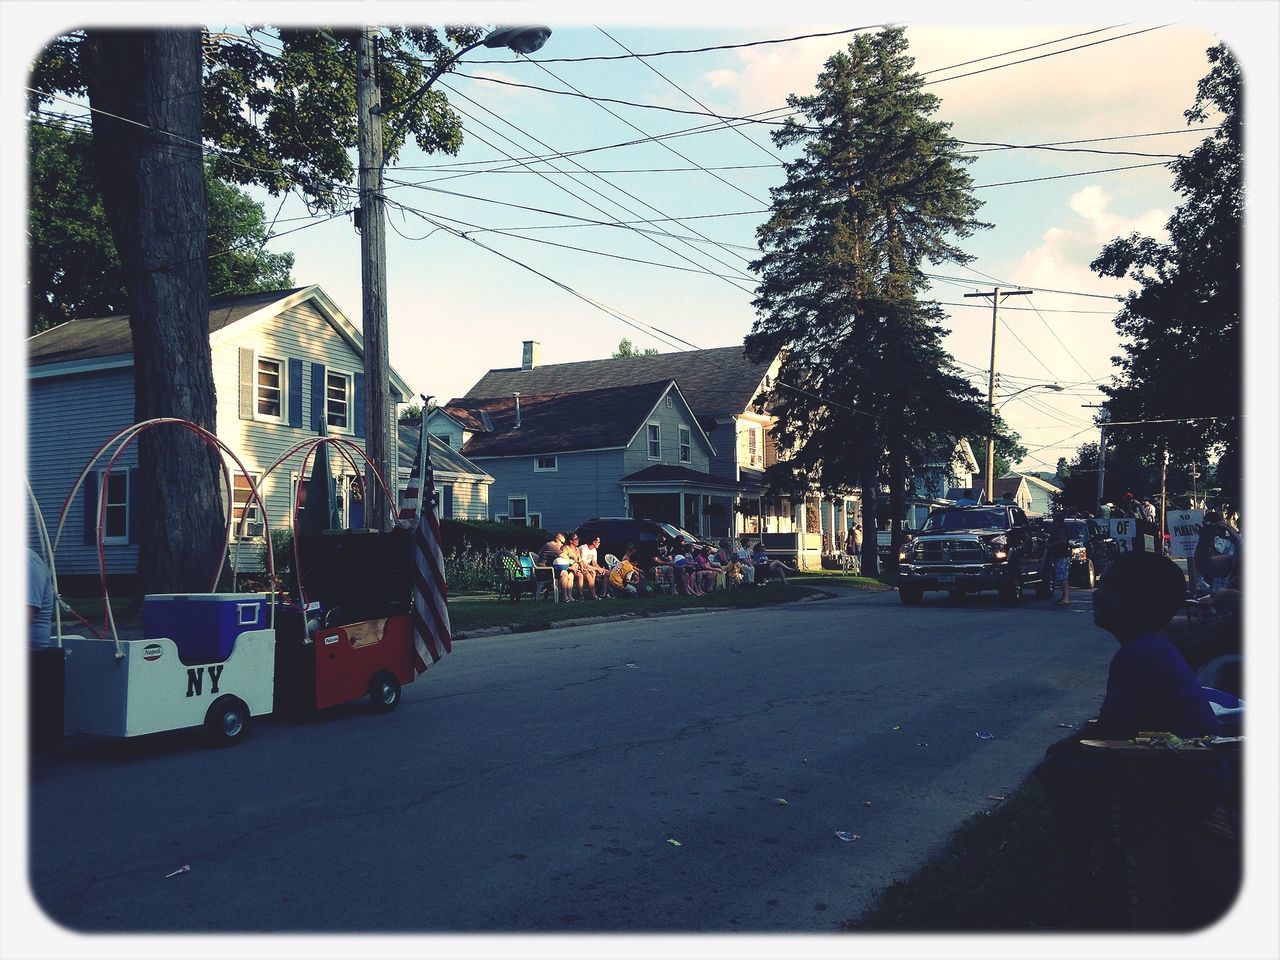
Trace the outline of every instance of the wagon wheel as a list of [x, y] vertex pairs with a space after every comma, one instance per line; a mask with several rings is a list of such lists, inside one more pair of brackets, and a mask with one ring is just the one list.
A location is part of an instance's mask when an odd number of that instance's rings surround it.
[[372, 707], [379, 712], [391, 712], [398, 706], [401, 699], [401, 685], [399, 679], [389, 671], [382, 671], [375, 675], [370, 683], [369, 696]]
[[226, 695], [216, 700], [209, 708], [204, 723], [206, 734], [217, 745], [225, 746], [240, 742], [247, 734], [250, 722], [250, 715], [247, 705], [237, 697]]

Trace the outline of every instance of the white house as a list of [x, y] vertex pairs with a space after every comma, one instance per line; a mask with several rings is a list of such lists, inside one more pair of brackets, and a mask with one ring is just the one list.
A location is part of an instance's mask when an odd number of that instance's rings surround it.
[[[330, 435], [347, 437], [362, 447], [365, 396], [362, 334], [317, 284], [305, 287], [211, 300], [208, 315], [216, 398], [216, 434], [240, 457], [253, 481], [295, 442], [316, 435], [322, 416]], [[29, 478], [46, 522], [52, 528], [74, 481], [98, 446], [134, 420], [132, 343], [128, 315], [72, 320], [28, 339], [28, 410]], [[106, 498], [104, 541], [109, 574], [131, 574], [137, 567], [132, 518], [137, 510], [136, 443], [118, 461], [105, 488], [100, 472], [72, 504], [57, 558], [59, 575], [96, 574], [95, 525], [99, 498]], [[248, 495], [248, 481], [231, 462], [236, 520], [248, 509], [245, 540], [233, 546], [240, 570], [257, 568], [265, 542], [262, 523]], [[268, 476], [262, 489], [272, 529], [287, 529], [301, 458], [296, 458]], [[331, 455], [344, 527], [364, 527], [363, 506], [351, 464]], [[485, 500], [473, 515], [487, 516], [486, 488], [491, 479], [460, 460], [450, 462], [449, 482], [468, 485], [467, 501]], [[393, 417], [396, 404], [413, 394], [394, 369], [390, 375]]]

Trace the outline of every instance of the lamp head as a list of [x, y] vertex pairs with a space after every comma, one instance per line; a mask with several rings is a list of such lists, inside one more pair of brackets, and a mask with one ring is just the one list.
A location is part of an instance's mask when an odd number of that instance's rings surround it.
[[539, 25], [521, 25], [496, 28], [483, 41], [484, 47], [495, 48], [505, 47], [522, 54], [530, 54], [540, 49], [552, 33], [550, 27]]

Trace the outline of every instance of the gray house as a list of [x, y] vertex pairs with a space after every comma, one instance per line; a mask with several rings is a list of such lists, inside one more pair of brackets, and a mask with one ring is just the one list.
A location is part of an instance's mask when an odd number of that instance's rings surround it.
[[[590, 500], [600, 508], [571, 512], [579, 518], [595, 515], [635, 515], [664, 520], [706, 536], [735, 535], [749, 528], [757, 531], [794, 522], [795, 511], [788, 505], [763, 501], [763, 470], [776, 456], [768, 432], [772, 419], [753, 410], [754, 402], [776, 372], [778, 361], [756, 363], [747, 359], [741, 346], [554, 364], [540, 364], [540, 344], [526, 340], [521, 367], [490, 369], [465, 395], [435, 412], [428, 426], [435, 435], [449, 435], [460, 445], [485, 432], [484, 414], [499, 397], [514, 406], [516, 393], [525, 407], [528, 398], [623, 388], [631, 393], [633, 406], [638, 388], [675, 381], [692, 417], [685, 424], [692, 442], [700, 431], [710, 445], [705, 467], [680, 461], [679, 423], [659, 423], [660, 460], [628, 461], [626, 471], [597, 477], [599, 489]], [[501, 494], [495, 485], [492, 513], [511, 516], [511, 511], [500, 509]], [[492, 472], [477, 447], [463, 450]], [[544, 524], [554, 526], [548, 513], [533, 506], [530, 512], [543, 514]]]
[[561, 393], [508, 395], [491, 398], [461, 397], [431, 411], [428, 421], [430, 434], [456, 449], [494, 479], [489, 496], [489, 510], [494, 520], [554, 529], [572, 529], [591, 516], [645, 515], [689, 526], [704, 516], [682, 513], [688, 499], [718, 498], [726, 515], [742, 485], [708, 471], [716, 451], [676, 382], [668, 378], [649, 382]]
[[[318, 285], [211, 300], [209, 314], [210, 343], [217, 401], [215, 433], [246, 463], [247, 476], [229, 461], [233, 485], [233, 512], [237, 523], [247, 511], [245, 536], [231, 545], [238, 570], [258, 570], [265, 545], [263, 522], [249, 496], [249, 480], [261, 482], [263, 470], [298, 441], [314, 436], [322, 416], [330, 435], [347, 437], [362, 447], [365, 396], [362, 335]], [[52, 528], [75, 479], [101, 443], [134, 421], [132, 341], [128, 315], [72, 320], [28, 339], [28, 406], [29, 478], [46, 521]], [[104, 486], [102, 471], [94, 475], [71, 506], [57, 559], [60, 574], [95, 574], [99, 566], [95, 549], [97, 505], [106, 499], [104, 544], [110, 574], [133, 574], [138, 556], [132, 519], [141, 508], [136, 491], [137, 447], [126, 449]], [[293, 506], [301, 459], [278, 468], [261, 484], [271, 529], [285, 529]], [[340, 495], [340, 515], [346, 527], [365, 525], [357, 472], [339, 456], [330, 457]], [[411, 395], [407, 384], [392, 370], [392, 401]], [[479, 471], [471, 479], [484, 485], [488, 478]]]

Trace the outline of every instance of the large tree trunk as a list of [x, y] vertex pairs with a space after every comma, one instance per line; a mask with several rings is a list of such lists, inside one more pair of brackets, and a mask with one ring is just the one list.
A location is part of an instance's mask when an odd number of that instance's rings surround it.
[[876, 432], [871, 429], [866, 429], [864, 437], [865, 447], [861, 503], [863, 535], [861, 571], [863, 576], [876, 577], [879, 573], [877, 510], [879, 479]]
[[[212, 431], [216, 427], [208, 316], [206, 195], [201, 144], [202, 60], [198, 29], [146, 31], [89, 30], [84, 51], [85, 73], [93, 115], [94, 155], [104, 205], [126, 279], [133, 346], [136, 421], [168, 416], [188, 419]], [[192, 433], [175, 425], [146, 430], [138, 440], [140, 490], [134, 499], [139, 550], [137, 594], [206, 591], [222, 563], [223, 521], [218, 454]]]

